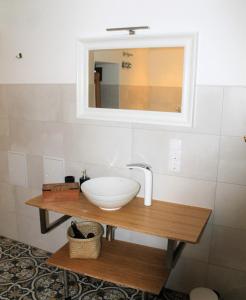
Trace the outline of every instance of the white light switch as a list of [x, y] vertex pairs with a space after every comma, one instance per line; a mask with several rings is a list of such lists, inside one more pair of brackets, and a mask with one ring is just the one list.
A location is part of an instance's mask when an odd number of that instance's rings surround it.
[[176, 172], [180, 172], [181, 166], [182, 145], [182, 141], [178, 139], [172, 139], [171, 141], [170, 139], [169, 150], [169, 171]]
[[44, 178], [44, 183], [60, 183], [64, 182], [65, 171], [64, 164], [64, 159], [60, 158], [45, 156], [43, 158]]
[[8, 151], [8, 160], [9, 176], [9, 180], [11, 184], [19, 186], [27, 186], [27, 165], [26, 154], [24, 153], [18, 152]]

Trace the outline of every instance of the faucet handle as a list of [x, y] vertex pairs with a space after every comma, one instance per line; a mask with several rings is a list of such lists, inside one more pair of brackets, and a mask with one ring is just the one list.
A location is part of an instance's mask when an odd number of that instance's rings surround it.
[[145, 163], [130, 163], [132, 164], [128, 164], [125, 166], [131, 169], [137, 169], [142, 171], [143, 172], [144, 172], [145, 181], [144, 188], [144, 205], [146, 206], [150, 206], [152, 202], [152, 198], [153, 180], [153, 174], [151, 168], [151, 166]]
[[144, 169], [151, 170], [151, 166], [149, 164], [143, 163], [130, 163], [132, 164], [128, 164], [125, 166], [131, 169], [132, 168], [140, 168]]

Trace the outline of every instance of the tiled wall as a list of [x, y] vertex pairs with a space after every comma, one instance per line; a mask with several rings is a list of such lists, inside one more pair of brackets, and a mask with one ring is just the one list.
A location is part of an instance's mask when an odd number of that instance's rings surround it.
[[[111, 174], [117, 175], [132, 176], [143, 184], [142, 174], [125, 169], [125, 165], [130, 162], [145, 161], [152, 165], [154, 173], [154, 197], [175, 202], [213, 208], [213, 215], [200, 243], [196, 245], [188, 245], [170, 278], [169, 286], [179, 290], [190, 290], [193, 286], [203, 285], [218, 289], [224, 294], [235, 288], [246, 285], [246, 144], [242, 138], [246, 133], [246, 88], [238, 87], [219, 87], [197, 86], [196, 98], [195, 126], [191, 129], [175, 127], [164, 127], [147, 125], [75, 120], [75, 85], [0, 85], [0, 234], [14, 238], [52, 251], [64, 243], [66, 223], [47, 235], [40, 235], [37, 209], [24, 205], [24, 201], [31, 197], [39, 194], [43, 180], [43, 156], [64, 158], [66, 174], [73, 174], [78, 178], [82, 168], [86, 168], [88, 173], [92, 177]], [[27, 186], [11, 185], [9, 179], [8, 150], [26, 153]], [[168, 157], [169, 141], [176, 138], [182, 140], [182, 153], [181, 170], [178, 174], [168, 170]], [[118, 236], [123, 239], [160, 247], [166, 245], [164, 240], [141, 234], [136, 234], [123, 230], [118, 230]], [[21, 174], [20, 170], [16, 170], [17, 174]]]

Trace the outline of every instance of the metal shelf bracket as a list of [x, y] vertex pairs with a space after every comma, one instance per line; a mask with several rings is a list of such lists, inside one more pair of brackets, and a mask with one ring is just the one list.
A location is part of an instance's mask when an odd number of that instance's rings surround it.
[[168, 239], [167, 254], [167, 268], [170, 269], [174, 268], [186, 244], [185, 242], [178, 242], [174, 240]]
[[71, 218], [71, 216], [65, 215], [59, 218], [53, 222], [51, 223], [49, 223], [49, 217], [48, 210], [39, 208], [40, 223], [41, 233], [44, 234], [45, 234], [57, 227], [63, 223], [70, 218]]

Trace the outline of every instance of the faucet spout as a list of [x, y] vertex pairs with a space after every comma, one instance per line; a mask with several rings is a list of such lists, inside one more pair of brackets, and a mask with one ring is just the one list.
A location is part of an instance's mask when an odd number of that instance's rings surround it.
[[138, 169], [143, 171], [145, 176], [145, 181], [144, 200], [144, 205], [147, 206], [151, 206], [152, 202], [152, 198], [153, 182], [153, 176], [151, 168], [151, 166], [147, 164], [143, 163], [134, 163], [130, 164], [127, 164], [126, 167], [130, 169]]
[[126, 166], [131, 169], [135, 168], [144, 169], [151, 170], [151, 166], [145, 163], [133, 163], [131, 164], [127, 164]]

